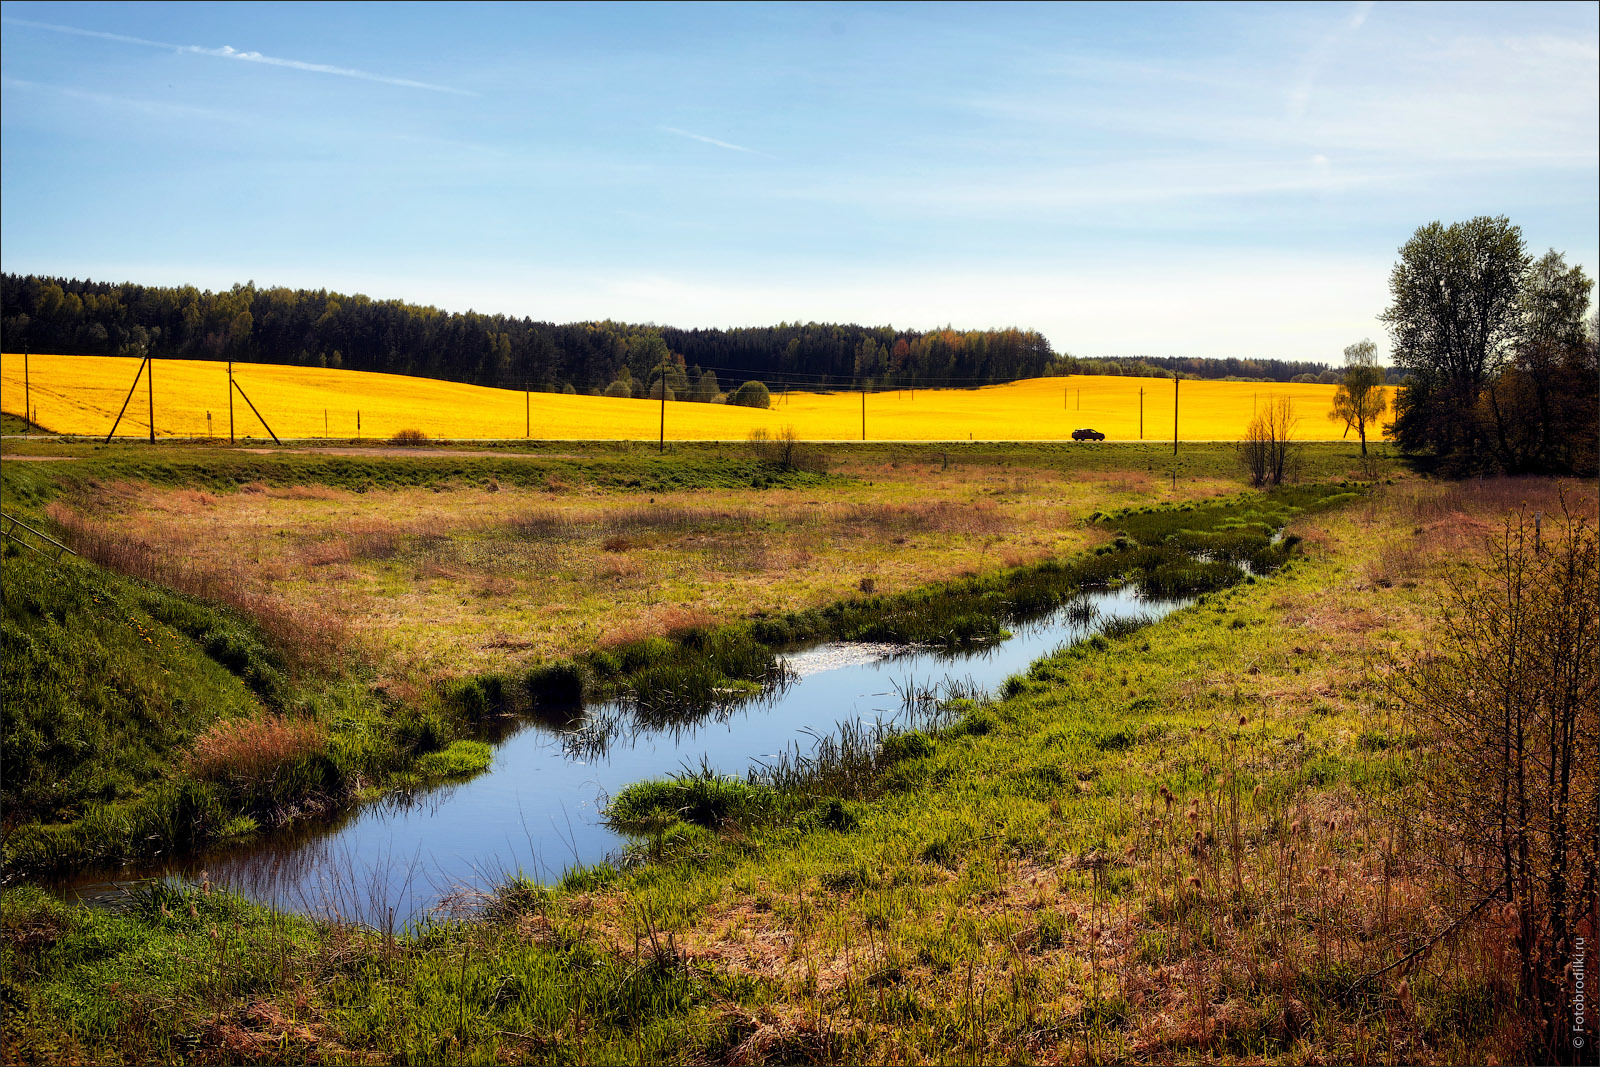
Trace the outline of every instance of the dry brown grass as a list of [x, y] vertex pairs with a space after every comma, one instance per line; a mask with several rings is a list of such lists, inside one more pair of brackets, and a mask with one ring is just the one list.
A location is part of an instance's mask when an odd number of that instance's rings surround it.
[[[1167, 485], [1141, 471], [1067, 479], [1051, 469], [1020, 473], [1002, 463], [943, 469], [936, 462], [857, 466], [861, 482], [828, 489], [676, 491], [650, 498], [552, 484], [543, 490], [413, 489], [359, 493], [317, 486], [207, 494], [124, 483], [63, 499], [55, 513], [66, 528], [127, 543], [95, 547], [105, 562], [148, 578], [171, 574], [180, 588], [278, 618], [273, 626], [326, 648], [330, 637], [378, 656], [386, 673], [444, 673], [515, 668], [530, 659], [564, 656], [593, 646], [597, 634], [638, 627], [657, 606], [693, 605], [722, 622], [760, 611], [802, 610], [858, 593], [864, 576], [878, 593], [892, 594], [933, 581], [1076, 552], [1102, 541], [1105, 530], [1080, 524], [1094, 510], [1172, 497]], [[1230, 488], [1221, 481], [1180, 485], [1178, 498], [1198, 497]]]
[[319, 725], [272, 716], [253, 719], [226, 720], [216, 723], [195, 740], [189, 759], [190, 770], [199, 777], [254, 788], [269, 784], [282, 772], [324, 748], [325, 738]]
[[152, 541], [129, 533], [123, 524], [89, 519], [60, 502], [49, 505], [48, 513], [76, 552], [108, 569], [167, 586], [178, 591], [230, 607], [255, 621], [290, 663], [302, 669], [325, 670], [349, 649], [344, 621], [321, 605], [291, 602], [274, 596], [263, 587], [273, 576], [286, 577], [290, 569], [282, 560], [268, 560], [253, 572], [206, 557], [205, 545], [192, 535]]

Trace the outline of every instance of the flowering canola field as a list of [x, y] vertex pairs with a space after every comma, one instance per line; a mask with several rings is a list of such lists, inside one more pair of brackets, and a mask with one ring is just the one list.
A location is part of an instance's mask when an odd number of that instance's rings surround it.
[[[418, 429], [435, 438], [584, 440], [657, 439], [663, 406], [652, 400], [532, 393], [380, 373], [236, 362], [234, 378], [279, 438], [386, 439], [402, 429]], [[1171, 379], [1071, 375], [971, 389], [907, 389], [870, 393], [864, 402], [867, 440], [1061, 440], [1083, 426], [1105, 433], [1108, 440], [1172, 440], [1174, 383]], [[789, 426], [807, 440], [862, 440], [863, 402], [859, 392], [774, 394], [771, 410], [686, 402], [666, 403], [665, 434], [671, 440], [743, 440], [756, 428], [777, 432]], [[104, 435], [110, 430], [140, 366], [136, 358], [32, 354], [27, 370], [36, 421], [52, 433]], [[1258, 406], [1287, 395], [1299, 419], [1295, 435], [1306, 440], [1338, 439], [1345, 427], [1327, 418], [1336, 387], [1330, 385], [1185, 380], [1178, 387], [1178, 438], [1185, 440], [1238, 440]], [[154, 419], [157, 437], [228, 437], [229, 394], [225, 362], [160, 359], [153, 361]], [[0, 406], [9, 413], [24, 414], [24, 359], [21, 353], [0, 356]], [[148, 380], [142, 376], [116, 434], [118, 438], [148, 435]], [[232, 401], [235, 433], [257, 439], [269, 436], [242, 396]]]

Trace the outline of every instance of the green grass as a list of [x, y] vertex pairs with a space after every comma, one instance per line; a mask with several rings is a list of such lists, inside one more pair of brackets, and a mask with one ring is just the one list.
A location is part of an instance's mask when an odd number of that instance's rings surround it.
[[547, 457], [532, 451], [532, 458], [459, 456], [444, 448], [398, 457], [344, 456], [292, 449], [257, 455], [226, 447], [185, 444], [136, 445], [120, 443], [101, 445], [32, 442], [18, 445], [16, 452], [68, 456], [65, 462], [4, 464], [0, 473], [8, 508], [16, 501], [36, 505], [72, 489], [89, 488], [108, 481], [135, 481], [162, 487], [179, 487], [229, 493], [249, 484], [276, 487], [314, 485], [360, 492], [414, 487], [439, 488], [510, 486], [536, 489], [578, 486], [647, 493], [689, 489], [802, 487], [829, 484], [832, 476], [804, 471], [776, 469], [737, 449], [705, 449], [660, 455], [632, 448], [576, 456], [564, 451]]
[[[5, 876], [71, 869], [194, 846], [276, 823], [286, 811], [322, 812], [352, 800], [360, 783], [394, 784], [474, 773], [489, 763], [488, 745], [464, 739], [484, 712], [444, 695], [412, 708], [384, 700], [354, 663], [323, 675], [294, 670], [251, 621], [224, 609], [69, 558], [57, 563], [9, 543], [0, 549], [0, 575], [6, 591], [0, 634], [6, 702], [3, 741], [7, 767], [0, 793], [5, 809]], [[189, 763], [194, 741], [219, 723], [264, 719], [309, 724], [324, 742], [279, 763], [236, 775], [206, 775]]]
[[[1414, 1013], [1390, 984], [1347, 998], [1351, 978], [1384, 965], [1430, 929], [1432, 904], [1414, 856], [1386, 857], [1389, 830], [1376, 803], [1406, 778], [1405, 746], [1365, 662], [1390, 646], [1421, 647], [1434, 606], [1428, 586], [1379, 588], [1363, 578], [1384, 539], [1411, 531], [1408, 512], [1303, 516], [1297, 530], [1315, 550], [1291, 558], [1271, 576], [1212, 593], [1159, 623], [1043, 658], [992, 701], [962, 701], [953, 724], [876, 745], [888, 788], [785, 818], [753, 784], [690, 777], [628, 790], [615, 809], [646, 834], [650, 863], [575, 872], [559, 888], [509, 881], [476, 920], [393, 936], [279, 918], [224, 897], [187, 894], [107, 912], [68, 908], [31, 889], [5, 893], [5, 1048], [7, 1060], [303, 1061], [806, 1062], [1208, 1060], [1469, 1061], [1486, 1051], [1506, 1006], [1477, 964], [1483, 947], [1470, 938], [1413, 985]], [[1454, 1032], [1472, 1014], [1472, 1036]]]

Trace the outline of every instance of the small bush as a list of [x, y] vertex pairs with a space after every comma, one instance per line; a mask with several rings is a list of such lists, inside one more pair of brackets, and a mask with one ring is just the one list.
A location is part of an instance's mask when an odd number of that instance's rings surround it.
[[766, 409], [771, 407], [770, 391], [761, 381], [747, 381], [732, 392], [728, 397], [727, 402], [734, 405], [755, 408]]
[[398, 430], [389, 440], [389, 444], [395, 446], [419, 446], [426, 445], [429, 440], [428, 435], [419, 429], [413, 428]]

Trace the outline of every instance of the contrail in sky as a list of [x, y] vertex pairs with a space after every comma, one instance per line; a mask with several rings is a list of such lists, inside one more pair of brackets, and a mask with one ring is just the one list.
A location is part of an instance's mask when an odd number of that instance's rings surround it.
[[156, 48], [182, 53], [237, 60], [310, 72], [334, 75], [379, 83], [457, 95], [474, 96], [479, 94], [466, 90], [410, 79], [395, 77], [344, 67], [264, 55], [258, 52], [237, 50], [227, 45], [214, 48], [194, 45], [181, 45], [124, 35], [4, 16], [4, 23], [70, 35]]

